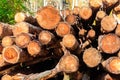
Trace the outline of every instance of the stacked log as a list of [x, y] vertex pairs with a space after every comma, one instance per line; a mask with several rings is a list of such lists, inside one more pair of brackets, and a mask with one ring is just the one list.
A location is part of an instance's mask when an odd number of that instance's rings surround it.
[[[8, 77], [9, 78], [18, 77], [15, 79], [20, 80], [23, 78], [26, 80], [36, 79], [39, 80], [44, 80], [52, 78], [53, 79], [55, 75], [61, 76], [63, 76], [66, 72], [69, 76], [72, 74], [77, 76], [77, 77], [81, 76], [77, 80], [81, 79], [85, 80], [90, 78], [91, 80], [95, 80], [99, 79], [97, 77], [101, 76], [100, 80], [108, 80], [106, 79], [120, 80], [115, 77], [116, 76], [119, 76], [120, 72], [120, 25], [119, 20], [115, 17], [117, 17], [116, 14], [120, 13], [119, 7], [116, 3], [119, 1], [117, 0], [111, 0], [113, 1], [105, 0], [89, 0], [87, 4], [89, 3], [89, 6], [80, 6], [82, 7], [76, 6], [72, 9], [74, 10], [66, 9], [62, 10], [62, 12], [58, 11], [55, 7], [48, 5], [50, 6], [45, 6], [41, 8], [36, 12], [36, 16], [34, 18], [30, 16], [28, 16], [23, 13], [17, 13], [15, 16], [16, 24], [12, 25], [1, 22], [0, 25], [0, 37], [1, 41], [0, 46], [0, 69], [1, 73], [0, 74], [4, 75], [1, 79], [4, 80]], [[32, 66], [36, 63], [40, 63], [41, 59], [45, 62], [44, 60], [49, 59], [46, 57], [50, 57], [50, 60], [52, 60], [57, 63], [52, 64], [52, 66], [56, 66], [52, 69], [49, 65], [50, 69], [44, 72], [40, 72], [36, 74], [32, 74], [26, 75], [28, 74], [19, 75], [19, 76], [14, 74], [14, 75], [11, 74], [14, 69], [20, 64], [22, 63], [31, 64]], [[38, 26], [37, 26], [30, 21], [32, 21], [36, 23], [40, 25]], [[112, 10], [111, 14], [108, 13], [107, 10]], [[4, 74], [4, 72], [8, 73], [11, 75], [9, 76]], [[59, 72], [63, 72], [64, 74], [58, 74]], [[73, 80], [76, 80], [76, 78], [72, 76]], [[116, 75], [111, 77], [111, 74]], [[100, 73], [106, 75], [99, 75]], [[9, 69], [6, 69], [6, 65], [7, 67]], [[81, 4], [84, 5], [84, 3]]]

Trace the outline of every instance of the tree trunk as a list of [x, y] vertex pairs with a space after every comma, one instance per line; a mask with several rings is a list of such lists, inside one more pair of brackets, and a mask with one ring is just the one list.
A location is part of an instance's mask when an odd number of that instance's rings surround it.
[[83, 54], [83, 60], [87, 66], [92, 68], [93, 67], [99, 66], [97, 65], [101, 62], [102, 56], [98, 50], [94, 48], [89, 48], [85, 50]]
[[22, 48], [26, 48], [29, 43], [31, 40], [31, 38], [29, 34], [27, 33], [22, 33], [18, 35], [17, 35], [15, 39], [15, 42], [18, 47]]
[[108, 71], [113, 74], [120, 74], [120, 58], [118, 57], [111, 57], [106, 60], [102, 62], [103, 67]]
[[113, 16], [105, 16], [101, 21], [101, 28], [102, 32], [110, 32], [114, 30], [116, 28], [117, 22]]
[[12, 36], [6, 36], [2, 38], [2, 43], [1, 43], [3, 47], [11, 46], [14, 42], [14, 37]]
[[79, 45], [78, 41], [77, 40], [73, 34], [68, 34], [64, 36], [62, 40], [63, 45], [67, 48], [73, 50], [77, 49]]
[[14, 19], [17, 23], [22, 22], [27, 22], [32, 24], [36, 23], [36, 19], [31, 16], [26, 14], [23, 12], [18, 12], [17, 14], [16, 12]]
[[57, 11], [54, 7], [50, 6], [46, 6], [46, 7], [41, 8], [43, 9], [38, 10], [37, 14], [36, 15], [37, 22], [38, 22], [40, 26], [44, 29], [49, 29], [47, 30], [55, 29], [55, 28], [61, 19], [61, 17], [58, 10]]
[[56, 30], [56, 34], [61, 37], [63, 37], [67, 34], [74, 33], [73, 29], [68, 23], [64, 22], [61, 22], [57, 25]]
[[3, 38], [5, 36], [11, 36], [13, 34], [12, 31], [12, 26], [8, 24], [2, 23], [0, 23], [0, 38]]
[[120, 48], [120, 39], [117, 35], [111, 33], [101, 36], [99, 36], [98, 41], [98, 45], [100, 49], [101, 50], [106, 53], [109, 54], [113, 54], [119, 50]]
[[34, 35], [38, 34], [42, 29], [40, 27], [34, 26], [26, 22], [19, 22], [21, 23], [17, 23], [15, 24], [13, 29], [12, 30], [14, 36], [16, 36], [22, 33], [30, 33]]

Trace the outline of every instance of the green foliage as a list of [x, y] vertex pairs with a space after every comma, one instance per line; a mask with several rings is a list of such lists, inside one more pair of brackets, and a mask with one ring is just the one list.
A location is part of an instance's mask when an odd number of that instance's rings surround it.
[[22, 11], [26, 11], [27, 9], [24, 5], [24, 1], [26, 0], [0, 0], [0, 22], [3, 22], [11, 24], [15, 23], [14, 20], [14, 16], [16, 12]]

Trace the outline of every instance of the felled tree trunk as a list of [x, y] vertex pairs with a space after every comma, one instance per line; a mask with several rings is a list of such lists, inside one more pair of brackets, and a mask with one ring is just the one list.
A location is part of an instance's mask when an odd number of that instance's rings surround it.
[[27, 13], [22, 12], [18, 12], [17, 14], [16, 12], [14, 19], [17, 23], [22, 22], [27, 22], [32, 24], [36, 23], [36, 19], [35, 18], [31, 16], [26, 14]]
[[16, 45], [20, 47], [21, 48], [26, 48], [29, 43], [31, 40], [31, 38], [29, 34], [27, 33], [22, 33], [18, 35], [17, 35], [15, 39], [15, 41]]
[[12, 31], [12, 26], [8, 24], [2, 23], [0, 23], [0, 38], [3, 38], [5, 36], [11, 36], [13, 34]]
[[119, 70], [120, 70], [119, 66], [120, 68], [120, 58], [118, 57], [111, 57], [106, 60], [102, 62], [103, 67], [108, 71], [113, 74], [120, 74]]
[[37, 11], [36, 17], [37, 21], [42, 28], [45, 29], [52, 30], [50, 29], [55, 29], [55, 28], [60, 21], [61, 19], [61, 17], [58, 10], [51, 6], [47, 6], [45, 7], [44, 7], [41, 9]]
[[88, 67], [96, 67], [100, 62], [101, 64], [102, 57], [101, 53], [96, 49], [94, 48], [89, 48], [85, 50], [83, 54], [83, 60]]
[[21, 23], [17, 23], [15, 24], [13, 29], [12, 30], [14, 36], [16, 36], [22, 33], [30, 33], [34, 35], [38, 34], [42, 29], [40, 27], [34, 26], [26, 22], [19, 22]]
[[120, 48], [120, 39], [117, 35], [111, 33], [101, 36], [99, 36], [98, 41], [98, 46], [100, 49], [101, 50], [106, 53], [109, 54], [113, 54], [119, 50]]

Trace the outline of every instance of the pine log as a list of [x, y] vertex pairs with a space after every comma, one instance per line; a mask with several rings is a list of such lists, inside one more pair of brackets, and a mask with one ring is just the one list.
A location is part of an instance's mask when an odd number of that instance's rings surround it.
[[79, 44], [76, 38], [73, 34], [68, 34], [64, 36], [62, 40], [63, 45], [67, 48], [73, 50], [77, 49], [79, 45]]
[[49, 45], [54, 43], [55, 39], [55, 38], [54, 34], [48, 31], [43, 30], [43, 31], [40, 32], [38, 36], [38, 38], [39, 42], [43, 45]]
[[96, 34], [95, 30], [91, 29], [88, 31], [86, 38], [87, 36], [87, 38], [91, 38], [91, 39], [95, 37], [96, 35]]
[[116, 6], [114, 8], [115, 13], [116, 12], [120, 12], [120, 4]]
[[0, 53], [2, 53], [3, 47], [1, 43], [0, 46]]
[[0, 67], [4, 66], [5, 65], [5, 61], [2, 56], [2, 54], [0, 54]]
[[2, 43], [1, 43], [3, 47], [5, 47], [13, 45], [14, 41], [14, 38], [11, 36], [6, 36], [2, 38]]
[[115, 34], [119, 36], [120, 36], [120, 24], [118, 24], [115, 30]]
[[113, 16], [105, 16], [101, 21], [101, 28], [102, 32], [109, 32], [113, 31], [116, 27], [117, 26], [117, 22]]
[[0, 22], [0, 38], [3, 38], [5, 36], [11, 36], [13, 34], [12, 31], [12, 26], [8, 24]]
[[31, 40], [31, 38], [29, 34], [27, 33], [22, 33], [18, 35], [17, 35], [15, 39], [15, 42], [18, 47], [22, 48], [26, 48], [29, 43]]
[[73, 29], [72, 28], [68, 23], [64, 22], [60, 22], [57, 26], [56, 28], [56, 32], [58, 36], [62, 37], [66, 35], [66, 34], [73, 33]]
[[62, 10], [61, 14], [63, 18], [64, 18], [69, 15], [71, 14], [71, 10], [69, 8], [65, 8], [67, 9]]
[[77, 19], [75, 15], [68, 15], [68, 17], [67, 15], [65, 19], [67, 23], [68, 22], [70, 25], [74, 25], [76, 23]]
[[101, 7], [103, 5], [102, 0], [89, 0], [89, 3], [92, 8], [97, 9]]
[[93, 48], [89, 48], [85, 50], [83, 54], [83, 60], [87, 66], [92, 68], [93, 67], [99, 66], [98, 65], [101, 61], [102, 57], [100, 53], [97, 49]]
[[105, 6], [108, 7], [112, 6], [118, 2], [118, 0], [102, 0]]
[[101, 73], [103, 74], [98, 75], [98, 78], [97, 76], [95, 80], [117, 80], [113, 78], [110, 74], [106, 73]]
[[77, 15], [79, 15], [79, 10], [80, 10], [79, 6], [74, 6], [73, 11], [72, 9], [72, 14]]
[[27, 22], [32, 24], [36, 22], [36, 19], [31, 16], [26, 14], [27, 13], [21, 12], [17, 12], [14, 17], [14, 19], [17, 23], [22, 22]]
[[102, 62], [102, 66], [108, 71], [113, 74], [120, 74], [120, 57], [111, 57], [106, 60]]
[[80, 8], [79, 13], [79, 17], [85, 20], [88, 20], [92, 15], [92, 9], [90, 7], [86, 7], [84, 6]]
[[26, 53], [27, 52], [25, 52], [17, 46], [15, 45], [10, 46], [4, 47], [4, 48], [2, 52], [2, 56], [4, 60], [8, 63], [13, 64], [20, 62], [25, 62], [33, 59], [33, 58], [28, 56]]
[[120, 39], [117, 35], [111, 33], [101, 36], [99, 36], [98, 41], [98, 45], [100, 49], [101, 50], [106, 53], [109, 54], [113, 54], [119, 50], [120, 48]]
[[7, 73], [6, 75], [2, 76], [1, 80], [13, 80], [12, 77], [13, 76], [8, 75]]
[[104, 11], [100, 10], [99, 10], [96, 15], [96, 18], [94, 18], [98, 21], [101, 21], [106, 15], [106, 13]]
[[17, 23], [15, 24], [13, 29], [12, 30], [14, 36], [16, 36], [22, 33], [28, 33], [35, 34], [35, 35], [39, 33], [42, 29], [40, 27], [34, 26], [26, 22], [19, 22], [21, 23]]
[[28, 45], [27, 46], [27, 50], [30, 55], [35, 57], [37, 55], [41, 52], [41, 47], [38, 41], [30, 41]]
[[42, 28], [44, 29], [48, 29], [49, 30], [54, 29], [61, 19], [61, 17], [58, 10], [57, 11], [54, 7], [50, 6], [45, 6], [47, 7], [44, 7], [41, 9], [37, 11], [36, 17], [37, 21]]

